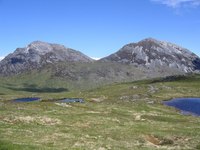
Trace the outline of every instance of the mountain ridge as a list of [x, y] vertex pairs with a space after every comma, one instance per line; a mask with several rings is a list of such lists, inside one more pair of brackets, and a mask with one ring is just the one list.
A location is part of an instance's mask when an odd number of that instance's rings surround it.
[[[63, 77], [64, 76], [70, 76], [74, 79], [78, 79], [95, 78], [96, 80], [109, 79], [115, 78], [115, 81], [123, 79], [128, 79], [132, 76], [140, 74], [142, 78], [162, 77], [164, 76], [180, 74], [191, 73], [198, 73], [200, 69], [200, 58], [196, 55], [185, 48], [183, 48], [173, 43], [160, 41], [153, 38], [147, 38], [136, 43], [130, 43], [124, 46], [119, 50], [117, 52], [110, 55], [99, 60], [95, 60], [87, 56], [79, 51], [69, 48], [67, 48], [63, 45], [50, 43], [39, 41], [35, 41], [29, 44], [23, 48], [18, 48], [12, 53], [5, 57], [0, 63], [0, 75], [6, 76], [10, 76], [26, 72], [30, 72], [32, 70], [37, 70], [39, 71], [47, 66], [51, 66], [54, 75]], [[84, 68], [80, 70], [81, 63], [83, 64]], [[59, 63], [64, 64], [59, 66]], [[91, 63], [95, 63], [92, 66]], [[68, 66], [74, 66], [72, 67], [66, 67]], [[118, 65], [119, 69], [116, 69]], [[132, 80], [135, 78], [131, 78]]]

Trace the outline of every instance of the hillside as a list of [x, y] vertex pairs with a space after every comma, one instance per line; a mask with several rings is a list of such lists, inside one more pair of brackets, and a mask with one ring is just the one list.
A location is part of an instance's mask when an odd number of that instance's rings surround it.
[[65, 88], [69, 90], [91, 89], [99, 86], [116, 82], [132, 81], [144, 79], [148, 79], [158, 77], [162, 77], [174, 75], [180, 75], [190, 73], [198, 73], [200, 68], [200, 58], [188, 50], [174, 44], [168, 42], [164, 42], [149, 38], [150, 39], [145, 39], [137, 43], [133, 43], [126, 45], [116, 53], [97, 61], [93, 60], [87, 56], [80, 52], [66, 47], [62, 45], [49, 43], [38, 41], [33, 42], [24, 48], [19, 48], [4, 58], [0, 63], [0, 80], [4, 81], [4, 80], [21, 88], [27, 88], [27, 86], [33, 85], [39, 88], [46, 88], [50, 87], [54, 88], [59, 87]]
[[101, 59], [101, 61], [106, 62], [118, 62], [137, 66], [146, 68], [151, 71], [159, 71], [164, 72], [167, 70], [173, 70], [176, 72], [186, 72], [184, 73], [193, 72], [199, 72], [200, 68], [200, 58], [196, 55], [187, 49], [171, 43], [169, 42], [160, 41], [152, 38], [148, 38], [136, 43], [131, 43], [124, 46], [118, 51], [116, 53], [112, 54], [109, 56]]
[[49, 64], [54, 64], [60, 62], [92, 62], [93, 60], [87, 56], [78, 51], [74, 50], [70, 48], [66, 48], [65, 46], [57, 44], [53, 44], [39, 41], [37, 41], [30, 43], [27, 47], [23, 48], [18, 48], [12, 53], [5, 57], [0, 63], [0, 74], [5, 75], [14, 75], [30, 71], [34, 69], [39, 69]]
[[[200, 133], [198, 133], [200, 120], [199, 117], [181, 115], [179, 111], [162, 105], [162, 100], [167, 100], [176, 97], [200, 97], [199, 91], [200, 89], [200, 75], [193, 75], [191, 76], [185, 76], [169, 78], [138, 81], [136, 82], [119, 83], [100, 87], [96, 89], [81, 91], [52, 91], [41, 91], [36, 93], [31, 91], [21, 90], [16, 91], [16, 86], [8, 85], [13, 88], [2, 91], [0, 96], [3, 98], [0, 103], [0, 149], [18, 150], [25, 149], [29, 150], [34, 149], [86, 149], [90, 150], [99, 149], [132, 149], [137, 150], [170, 149], [174, 150], [199, 149], [199, 145]], [[16, 103], [10, 102], [11, 99], [16, 98], [17, 94], [21, 97], [33, 96], [42, 98], [43, 102], [23, 103]], [[63, 97], [75, 97], [84, 98], [85, 103], [60, 104], [52, 101]]]
[[[26, 48], [16, 51], [12, 54], [6, 57], [0, 64], [4, 69], [0, 77], [0, 149], [18, 150], [25, 149], [86, 149], [91, 150], [98, 149], [102, 150], [107, 149], [132, 149], [136, 150], [167, 149], [177, 150], [196, 149], [200, 148], [199, 142], [200, 134], [196, 132], [199, 128], [200, 121], [199, 117], [189, 116], [183, 116], [178, 110], [164, 106], [161, 101], [179, 97], [200, 97], [200, 74], [192, 74], [198, 71], [198, 57], [188, 51], [184, 50], [180, 56], [189, 62], [181, 67], [171, 67], [167, 63], [171, 64], [168, 58], [165, 63], [156, 63], [158, 58], [162, 56], [161, 53], [149, 61], [157, 66], [146, 65], [143, 61], [136, 63], [138, 56], [133, 57], [129, 63], [128, 59], [124, 61], [133, 49], [125, 51], [128, 55], [124, 55], [124, 50], [108, 57], [98, 61], [94, 61], [79, 52], [70, 50], [68, 55], [63, 55], [67, 50], [61, 51], [53, 49], [51, 43], [49, 48], [45, 47], [50, 44], [41, 43], [46, 45], [39, 50], [35, 49], [33, 56], [30, 51], [26, 53]], [[23, 97], [40, 97], [43, 101], [28, 103], [15, 103], [10, 100]], [[55, 102], [55, 100], [64, 98], [83, 98], [86, 102], [68, 104]], [[175, 63], [182, 63], [182, 59], [176, 59], [173, 56]], [[140, 56], [146, 56], [146, 51], [141, 50]], [[37, 61], [32, 66], [29, 66], [33, 61]], [[117, 55], [117, 59], [109, 59]], [[187, 73], [191, 73], [191, 75], [184, 75]], [[21, 58], [20, 61], [14, 58]], [[185, 71], [183, 66], [187, 68]], [[150, 50], [152, 53], [151, 45]]]

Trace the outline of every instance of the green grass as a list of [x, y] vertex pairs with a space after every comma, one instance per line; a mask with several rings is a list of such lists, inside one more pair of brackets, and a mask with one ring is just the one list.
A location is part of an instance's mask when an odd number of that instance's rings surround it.
[[[47, 149], [51, 150], [70, 149], [78, 150], [80, 149], [93, 150], [116, 149], [114, 150], [132, 149], [136, 150], [171, 149], [178, 150], [199, 149], [200, 137], [200, 130], [199, 126], [200, 122], [200, 118], [191, 116], [182, 116], [178, 111], [173, 108], [166, 107], [161, 104], [162, 100], [166, 100], [177, 97], [200, 97], [200, 75], [193, 75], [179, 80], [169, 81], [152, 82], [152, 80], [141, 81], [125, 83], [117, 83], [100, 87], [95, 89], [77, 91], [48, 92], [42, 91], [33, 92], [14, 89], [16, 88], [22, 88], [28, 80], [15, 78], [7, 80], [3, 79], [0, 80], [0, 99], [0, 150], [35, 149]], [[86, 99], [84, 104], [75, 103], [66, 105], [59, 105], [53, 102], [46, 102], [44, 101], [50, 99], [58, 99], [64, 97], [80, 97]], [[43, 79], [38, 76], [35, 77], [35, 81], [30, 81], [41, 88], [47, 87], [50, 88], [67, 88], [66, 83], [56, 81], [53, 87], [53, 84], [46, 87], [45, 78], [48, 79], [48, 74], [44, 74]], [[13, 103], [9, 101], [16, 97], [26, 97], [37, 96], [42, 98], [44, 102], [20, 103]]]

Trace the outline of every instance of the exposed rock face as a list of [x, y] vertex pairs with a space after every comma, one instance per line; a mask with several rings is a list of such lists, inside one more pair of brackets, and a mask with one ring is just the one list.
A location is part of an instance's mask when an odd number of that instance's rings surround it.
[[26, 48], [18, 48], [14, 53], [10, 54], [1, 61], [0, 66], [0, 74], [8, 75], [12, 74], [16, 74], [32, 69], [37, 69], [43, 66], [44, 65], [59, 62], [92, 62], [93, 60], [80, 52], [69, 48], [65, 48], [63, 45], [53, 44], [37, 41], [30, 43]]
[[200, 59], [198, 56], [186, 49], [171, 43], [167, 42], [160, 41], [150, 38], [141, 41], [137, 43], [133, 43], [126, 45], [117, 52], [111, 55], [100, 60], [100, 61], [107, 62], [116, 62], [130, 64], [135, 66], [148, 68], [150, 70], [157, 68], [157, 70], [161, 69], [163, 71], [168, 68], [182, 72], [186, 72], [184, 73], [199, 71], [200, 69]]

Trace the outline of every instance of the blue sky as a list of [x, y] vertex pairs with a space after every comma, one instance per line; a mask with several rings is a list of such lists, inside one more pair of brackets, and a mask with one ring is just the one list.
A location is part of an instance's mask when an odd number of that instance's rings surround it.
[[24, 47], [33, 41], [38, 40], [49, 42], [62, 44], [66, 46], [80, 51], [91, 57], [96, 57], [98, 58], [106, 56], [120, 49], [123, 45], [141, 40], [148, 37], [152, 37], [161, 40], [172, 42], [189, 49], [200, 56], [200, 0], [0, 0], [0, 57], [12, 52], [18, 47]]

